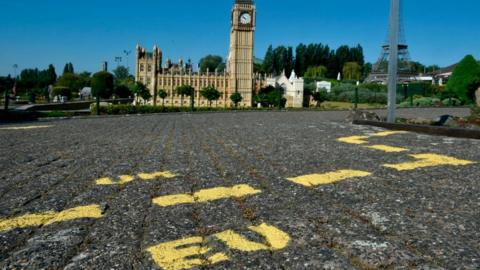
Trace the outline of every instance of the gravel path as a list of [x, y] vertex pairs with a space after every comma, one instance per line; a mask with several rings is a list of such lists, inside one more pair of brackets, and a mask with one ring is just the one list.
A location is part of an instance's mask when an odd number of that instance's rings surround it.
[[[0, 269], [321, 269], [480, 269], [480, 187], [478, 183], [480, 176], [480, 141], [432, 136], [410, 133], [385, 133], [379, 128], [352, 125], [342, 121], [347, 112], [248, 112], [238, 113], [157, 115], [59, 121], [0, 126], [0, 250]], [[443, 114], [463, 115], [469, 112], [465, 109], [433, 109], [427, 110], [399, 110], [399, 115], [420, 115], [427, 118]]]

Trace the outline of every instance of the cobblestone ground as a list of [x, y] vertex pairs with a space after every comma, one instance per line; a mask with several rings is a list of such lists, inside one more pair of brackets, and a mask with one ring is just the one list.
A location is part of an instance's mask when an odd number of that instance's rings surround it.
[[256, 113], [188, 114], [144, 116], [41, 122], [0, 127], [0, 269], [385, 269], [480, 269], [480, 264], [480, 164], [480, 141], [391, 132], [376, 128], [329, 121], [335, 113], [304, 112], [290, 113], [260, 112]]

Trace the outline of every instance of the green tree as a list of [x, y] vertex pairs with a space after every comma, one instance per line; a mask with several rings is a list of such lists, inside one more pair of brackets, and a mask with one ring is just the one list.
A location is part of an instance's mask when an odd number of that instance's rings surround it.
[[39, 82], [39, 70], [37, 69], [25, 69], [21, 71], [20, 76], [20, 83], [22, 87], [23, 88], [28, 91], [32, 91], [33, 89], [38, 88], [40, 87]]
[[176, 94], [181, 96], [181, 105], [183, 108], [183, 101], [185, 96], [193, 97], [195, 91], [193, 87], [189, 85], [183, 85], [176, 88]]
[[365, 79], [369, 76], [372, 71], [373, 67], [372, 63], [366, 63], [365, 65], [364, 63], [363, 72], [363, 79]]
[[162, 99], [162, 104], [163, 108], [165, 104], [165, 100], [168, 96], [168, 92], [166, 90], [162, 89], [161, 88], [158, 92], [158, 96]]
[[133, 94], [131, 90], [128, 86], [121, 84], [114, 87], [114, 93], [117, 97], [122, 98], [128, 98], [132, 96]]
[[446, 86], [447, 91], [452, 95], [459, 98], [463, 103], [471, 103], [475, 101], [474, 96], [475, 86], [479, 84], [480, 80], [480, 66], [472, 55], [467, 55], [455, 68], [451, 77]]
[[321, 103], [322, 103], [328, 100], [328, 96], [326, 91], [320, 90], [322, 91], [314, 92], [312, 96], [314, 100], [317, 104], [315, 105], [318, 107], [320, 107]]
[[264, 67], [262, 69], [268, 74], [274, 74], [275, 58], [272, 45], [271, 44], [268, 48], [264, 58], [262, 66]]
[[217, 68], [219, 72], [223, 72], [225, 69], [225, 64], [222, 57], [217, 55], [207, 55], [207, 56], [201, 59], [199, 63], [201, 72], [206, 72], [208, 68], [209, 72], [214, 72]]
[[310, 66], [307, 70], [304, 75], [305, 78], [310, 79], [316, 79], [316, 80], [320, 79], [325, 78], [325, 77], [327, 73], [327, 68], [324, 66]]
[[272, 86], [268, 86], [263, 88], [259, 91], [259, 94], [254, 97], [254, 99], [256, 103], [260, 103], [263, 107], [268, 107], [272, 106], [277, 107], [284, 107], [286, 103], [286, 99], [283, 98], [284, 90], [284, 89], [280, 87], [276, 88]]
[[55, 84], [55, 87], [65, 87], [75, 92], [78, 92], [84, 85], [82, 78], [75, 74], [71, 73], [67, 73], [59, 78]]
[[64, 68], [63, 73], [63, 75], [70, 74], [74, 74], [75, 72], [74, 73], [74, 68], [72, 63], [67, 63]]
[[359, 81], [361, 77], [361, 66], [356, 62], [348, 62], [344, 64], [343, 69], [343, 73], [344, 79], [348, 80], [352, 80]]
[[242, 95], [238, 92], [233, 93], [230, 97], [230, 99], [234, 104], [236, 109], [238, 106], [238, 105], [243, 99]]
[[221, 94], [215, 87], [211, 86], [206, 86], [208, 87], [203, 88], [200, 92], [201, 95], [208, 100], [209, 104], [209, 107], [211, 107], [212, 101], [215, 101], [219, 99], [221, 95]]
[[117, 68], [113, 70], [113, 71], [115, 78], [116, 81], [122, 81], [128, 78], [129, 76], [129, 72], [127, 68], [123, 66], [118, 66]]
[[47, 69], [40, 72], [41, 87], [46, 87], [50, 85], [54, 85], [57, 79], [57, 75], [54, 67], [51, 63]]
[[53, 97], [60, 97], [64, 96], [68, 98], [69, 100], [72, 96], [72, 89], [71, 89], [67, 87], [61, 86], [57, 86], [53, 88], [51, 95]]
[[141, 98], [145, 101], [151, 100], [152, 96], [149, 90], [144, 84], [140, 82], [136, 82], [131, 90], [135, 95], [137, 104], [139, 103], [139, 99]]
[[301, 43], [296, 48], [295, 68], [295, 70], [299, 76], [303, 76], [307, 69], [306, 56], [306, 51], [307, 49], [306, 45], [305, 45]]
[[99, 96], [102, 98], [109, 98], [112, 96], [114, 88], [113, 79], [113, 75], [108, 72], [102, 71], [94, 74], [91, 80], [92, 94], [95, 97]]

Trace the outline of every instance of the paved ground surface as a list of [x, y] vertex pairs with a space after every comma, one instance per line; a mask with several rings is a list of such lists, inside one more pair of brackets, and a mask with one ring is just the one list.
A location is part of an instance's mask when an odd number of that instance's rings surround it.
[[421, 135], [412, 133], [398, 134], [383, 133], [381, 129], [331, 121], [342, 118], [336, 113], [303, 112], [293, 113], [260, 112], [183, 115], [165, 115], [43, 122], [0, 127], [0, 269], [385, 269], [480, 269], [480, 164], [480, 141]]

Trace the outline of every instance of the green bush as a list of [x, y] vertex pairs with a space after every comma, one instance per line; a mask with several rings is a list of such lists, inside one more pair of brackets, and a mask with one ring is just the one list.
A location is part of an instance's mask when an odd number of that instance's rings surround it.
[[442, 101], [442, 104], [446, 106], [458, 106], [462, 105], [462, 103], [459, 99], [455, 98], [449, 99], [451, 98], [447, 98]]
[[451, 77], [447, 84], [446, 88], [449, 93], [453, 93], [457, 97], [464, 103], [470, 103], [474, 102], [474, 91], [480, 84], [480, 66], [472, 55], [467, 55], [455, 68]]
[[[413, 106], [416, 107], [429, 107], [436, 106], [438, 107], [443, 105], [442, 101], [439, 99], [434, 97], [430, 97], [414, 96], [413, 101]], [[410, 107], [411, 105], [411, 101], [409, 100], [403, 101], [405, 102], [400, 103], [399, 107], [405, 108], [406, 107]]]
[[92, 97], [96, 97], [98, 93], [101, 98], [109, 98], [112, 96], [114, 89], [114, 78], [112, 74], [111, 73], [102, 71], [94, 74], [91, 81], [92, 93]]
[[70, 88], [61, 86], [56, 86], [58, 87], [54, 87], [51, 93], [52, 97], [61, 96], [66, 96], [69, 100], [72, 96], [72, 90]]

